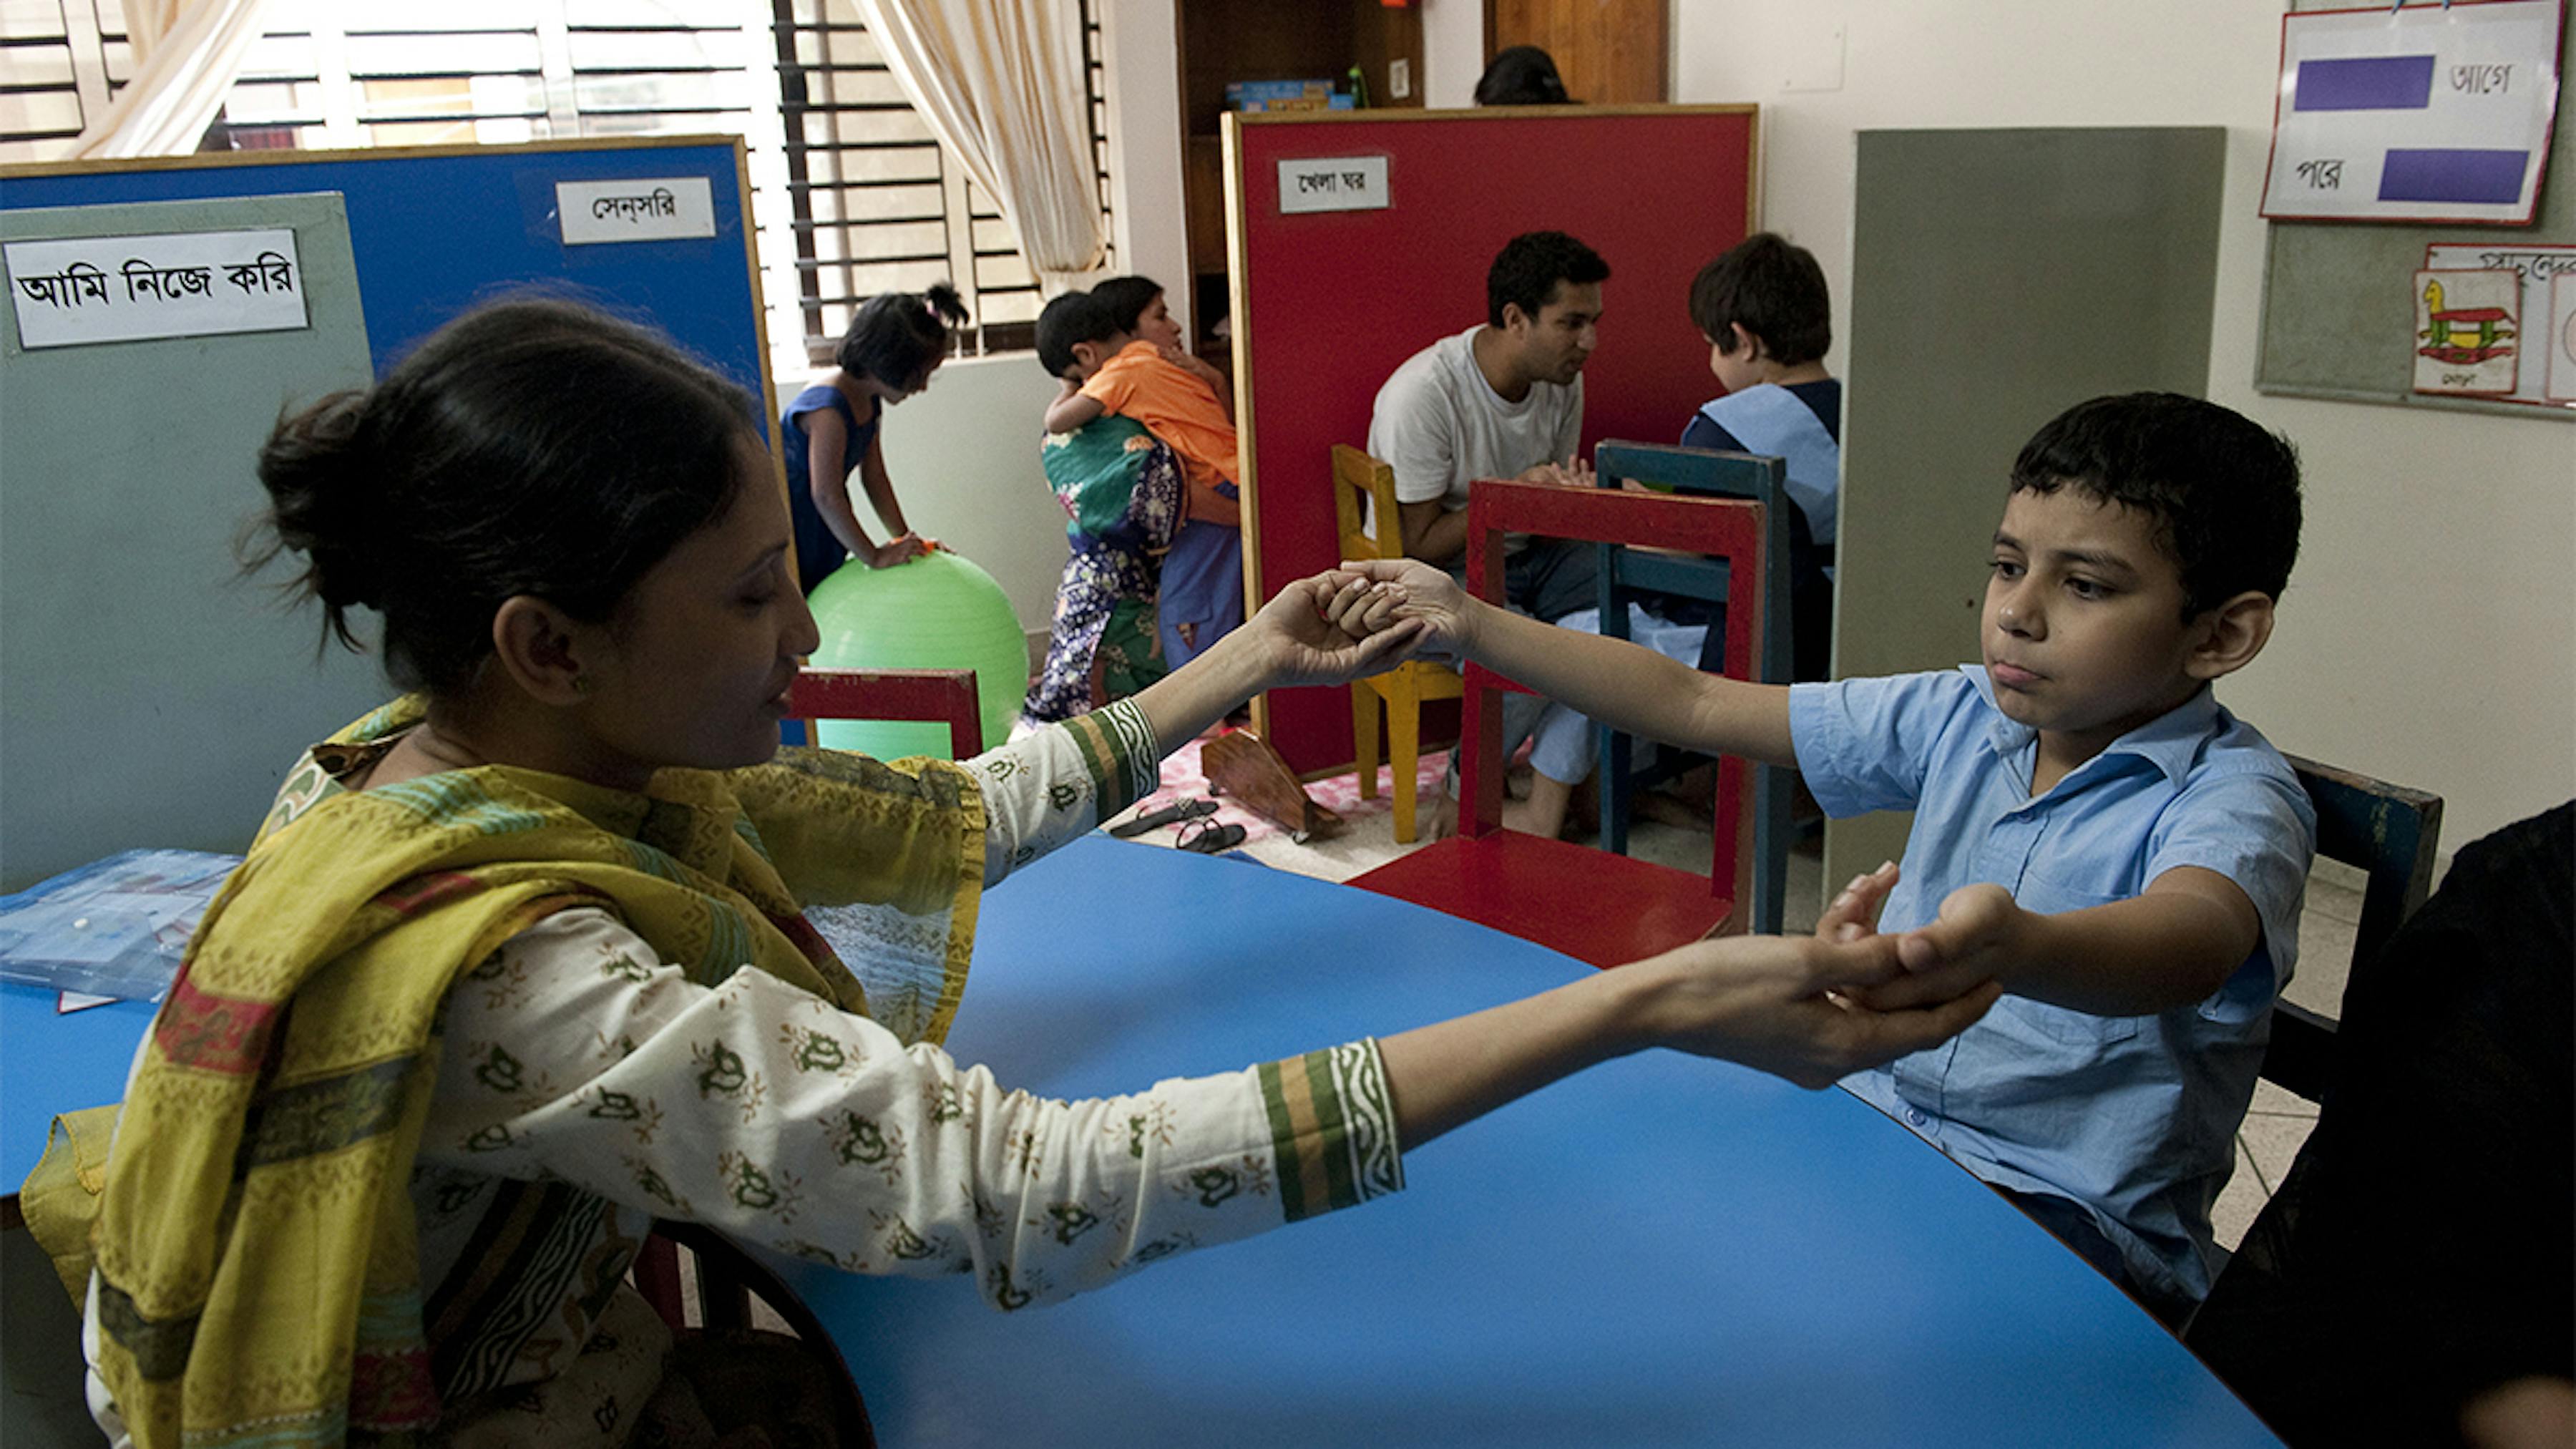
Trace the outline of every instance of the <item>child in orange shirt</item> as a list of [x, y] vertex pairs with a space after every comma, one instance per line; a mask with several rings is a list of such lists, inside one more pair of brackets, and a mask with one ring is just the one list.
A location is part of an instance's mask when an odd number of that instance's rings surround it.
[[1162, 289], [1144, 278], [1118, 278], [1104, 283], [1081, 303], [1050, 304], [1069, 331], [1071, 362], [1058, 373], [1065, 387], [1045, 416], [1048, 431], [1067, 435], [1106, 413], [1129, 417], [1167, 444], [1179, 461], [1186, 486], [1186, 517], [1163, 561], [1160, 602], [1161, 632], [1169, 665], [1176, 668], [1242, 622], [1244, 602], [1237, 494], [1238, 444], [1222, 374], [1179, 348], [1179, 333], [1163, 304]]

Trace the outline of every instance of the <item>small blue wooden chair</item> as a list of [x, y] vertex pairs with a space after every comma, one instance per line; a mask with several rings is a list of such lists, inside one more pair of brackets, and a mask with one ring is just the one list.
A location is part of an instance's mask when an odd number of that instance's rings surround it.
[[[1762, 630], [1750, 668], [1727, 659], [1725, 673], [1766, 683], [1786, 684], [1792, 678], [1794, 643], [1791, 603], [1790, 516], [1796, 505], [1786, 495], [1786, 461], [1776, 457], [1611, 440], [1596, 447], [1595, 468], [1599, 486], [1614, 489], [1632, 480], [1651, 488], [1692, 495], [1751, 499], [1763, 504]], [[1628, 604], [1649, 591], [1724, 604], [1730, 574], [1726, 562], [1602, 546], [1598, 577], [1601, 631], [1607, 637], [1628, 638]], [[1766, 765], [1755, 772], [1751, 930], [1776, 934], [1784, 918], [1787, 856], [1794, 837], [1790, 817], [1794, 772]], [[1596, 723], [1601, 848], [1625, 856], [1635, 787], [1633, 737]], [[1683, 755], [1677, 763], [1643, 777], [1650, 786], [1701, 759]]]

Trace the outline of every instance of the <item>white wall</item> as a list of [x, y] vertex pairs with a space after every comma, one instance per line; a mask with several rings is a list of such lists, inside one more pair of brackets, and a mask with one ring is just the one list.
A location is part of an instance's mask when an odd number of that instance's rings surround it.
[[1183, 194], [1180, 79], [1174, 0], [1105, 0], [1102, 9], [1103, 70], [1114, 203], [1113, 224], [1120, 273], [1153, 277], [1167, 286], [1166, 301], [1188, 335], [1191, 300]]
[[[990, 573], [1005, 590], [1025, 631], [1043, 633], [1050, 627], [1055, 592], [1066, 559], [1065, 514], [1048, 489], [1039, 457], [1044, 411], [1058, 390], [1030, 353], [946, 362], [926, 391], [887, 411], [881, 436], [888, 473], [913, 529], [952, 548]], [[792, 397], [810, 378], [780, 379], [781, 397]], [[861, 500], [861, 519], [873, 537], [882, 533]]]
[[1435, 109], [1471, 107], [1474, 89], [1484, 67], [1484, 0], [1420, 0], [1424, 30], [1423, 105]]
[[[1881, 128], [2225, 124], [2230, 131], [2209, 396], [2293, 437], [2307, 465], [2304, 548], [2270, 648], [2221, 695], [2283, 748], [2444, 795], [2446, 850], [2576, 794], [2576, 428], [2564, 423], [2278, 398], [2253, 392], [2265, 225], [2256, 214], [2269, 137], [2280, 12], [2277, 6], [2153, 0], [2104, 5], [2051, 0], [1676, 0], [1676, 102], [1756, 102], [1762, 106], [1762, 222], [1816, 252], [1840, 300], [1848, 280], [1854, 131]], [[1784, 91], [1784, 75], [1818, 76], [1836, 25], [1846, 32], [1840, 90]]]

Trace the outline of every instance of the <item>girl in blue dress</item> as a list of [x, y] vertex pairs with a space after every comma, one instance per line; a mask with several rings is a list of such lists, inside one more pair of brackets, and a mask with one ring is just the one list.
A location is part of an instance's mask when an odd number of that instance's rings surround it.
[[[949, 351], [954, 328], [968, 321], [960, 295], [944, 282], [921, 293], [883, 293], [861, 303], [835, 353], [835, 370], [797, 395], [783, 411], [781, 432], [794, 528], [798, 579], [807, 594], [853, 554], [873, 568], [892, 567], [928, 552], [932, 545], [908, 528], [883, 460], [879, 432], [883, 409], [924, 390]], [[875, 514], [889, 535], [883, 543], [872, 541], [856, 514], [848, 484], [854, 467]]]

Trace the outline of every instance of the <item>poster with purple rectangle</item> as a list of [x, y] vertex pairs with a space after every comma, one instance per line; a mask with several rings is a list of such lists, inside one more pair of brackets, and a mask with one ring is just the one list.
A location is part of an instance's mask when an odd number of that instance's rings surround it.
[[2556, 112], [2562, 0], [2475, 0], [2469, 3], [2293, 13], [2284, 15], [2275, 130], [2261, 214], [2273, 219], [2529, 224], [2533, 218]]

